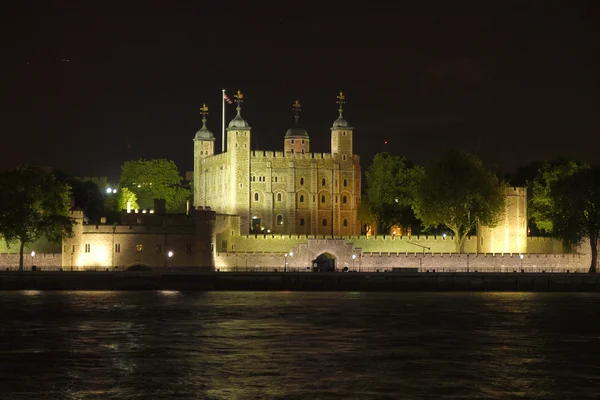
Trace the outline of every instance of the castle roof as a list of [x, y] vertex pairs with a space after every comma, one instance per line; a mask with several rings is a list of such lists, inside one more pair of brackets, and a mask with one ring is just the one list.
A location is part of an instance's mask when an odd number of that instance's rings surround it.
[[235, 109], [237, 109], [237, 115], [230, 121], [228, 125], [228, 129], [249, 129], [250, 127], [247, 121], [242, 118], [241, 113], [241, 107], [239, 106]]
[[286, 138], [292, 137], [298, 137], [307, 138], [308, 135], [306, 130], [300, 126], [299, 121], [299, 116], [301, 109], [300, 103], [297, 99], [293, 107], [295, 121], [294, 125], [289, 129], [287, 131], [285, 135]]
[[203, 124], [200, 130], [198, 130], [195, 136], [194, 140], [210, 140], [214, 141], [216, 139], [215, 138], [212, 132], [207, 128], [206, 124], [207, 120], [206, 119], [206, 115], [208, 115], [208, 108], [205, 103], [200, 109], [200, 112], [203, 117], [202, 120]]
[[345, 97], [342, 91], [340, 91], [340, 93], [337, 97], [337, 103], [339, 106], [339, 115], [338, 119], [335, 120], [333, 124], [332, 129], [336, 129], [343, 128], [352, 129], [352, 128], [348, 122], [343, 118], [343, 108], [345, 104]]
[[206, 123], [206, 118], [203, 118], [203, 125], [200, 130], [197, 131], [195, 135], [195, 140], [215, 140], [215, 138], [212, 132], [207, 128]]

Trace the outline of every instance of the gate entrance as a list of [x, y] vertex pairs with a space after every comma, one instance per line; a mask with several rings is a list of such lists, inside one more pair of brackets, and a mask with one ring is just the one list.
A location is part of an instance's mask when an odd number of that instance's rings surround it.
[[321, 253], [316, 259], [312, 260], [312, 272], [335, 272], [335, 258], [332, 254], [328, 253]]

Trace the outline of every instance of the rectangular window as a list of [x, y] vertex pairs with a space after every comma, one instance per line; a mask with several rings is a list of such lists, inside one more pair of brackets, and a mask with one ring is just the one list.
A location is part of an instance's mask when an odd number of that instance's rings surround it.
[[142, 252], [143, 250], [143, 245], [141, 244], [137, 244], [136, 247], [136, 251], [138, 252]]
[[162, 246], [161, 244], [157, 244], [156, 247], [156, 253], [161, 253], [162, 251]]
[[115, 253], [120, 253], [120, 248], [121, 248], [119, 243], [116, 243], [115, 246], [115, 250], [114, 248]]
[[63, 252], [66, 253], [67, 251], [67, 245], [64, 245], [63, 248]]
[[188, 243], [187, 245], [186, 243], [186, 252], [189, 254], [193, 253], [192, 252], [192, 244]]
[[85, 244], [85, 252], [88, 253], [90, 252], [90, 248], [91, 248], [90, 244]]
[[72, 253], [76, 252], [75, 251], [75, 245], [72, 245]]

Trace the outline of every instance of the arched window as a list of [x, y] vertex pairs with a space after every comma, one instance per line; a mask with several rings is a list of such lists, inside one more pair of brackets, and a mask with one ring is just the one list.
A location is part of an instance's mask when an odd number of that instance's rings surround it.
[[348, 222], [347, 219], [344, 219], [343, 222], [343, 226], [346, 227], [348, 226]]
[[327, 219], [323, 219], [322, 221], [322, 225], [325, 226], [327, 226]]
[[301, 195], [299, 197], [299, 202], [302, 203], [304, 202], [304, 197], [305, 196]]
[[254, 199], [255, 201], [259, 201], [259, 194], [257, 193], [254, 194]]
[[300, 218], [300, 226], [304, 226], [305, 225], [305, 221], [304, 218]]
[[346, 187], [347, 187], [348, 183], [348, 181], [349, 180], [345, 179], [343, 181], [343, 186]]
[[326, 180], [324, 177], [322, 180], [322, 186], [326, 186]]
[[343, 204], [346, 204], [347, 202], [347, 196], [343, 196], [342, 200]]
[[325, 203], [326, 201], [326, 196], [324, 195], [322, 195], [321, 199], [321, 203]]
[[283, 216], [281, 215], [277, 215], [276, 220], [277, 225], [279, 225], [279, 226], [283, 225]]
[[300, 179], [300, 185], [304, 185], [304, 179], [302, 176]]
[[282, 201], [282, 195], [283, 194], [279, 193], [277, 195], [277, 201], [280, 202]]

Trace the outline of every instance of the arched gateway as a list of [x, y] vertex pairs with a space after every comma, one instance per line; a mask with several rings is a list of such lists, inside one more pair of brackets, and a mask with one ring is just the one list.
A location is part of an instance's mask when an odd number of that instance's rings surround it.
[[312, 261], [312, 272], [335, 272], [336, 261], [335, 257], [331, 254], [326, 252], [322, 253], [313, 260]]

